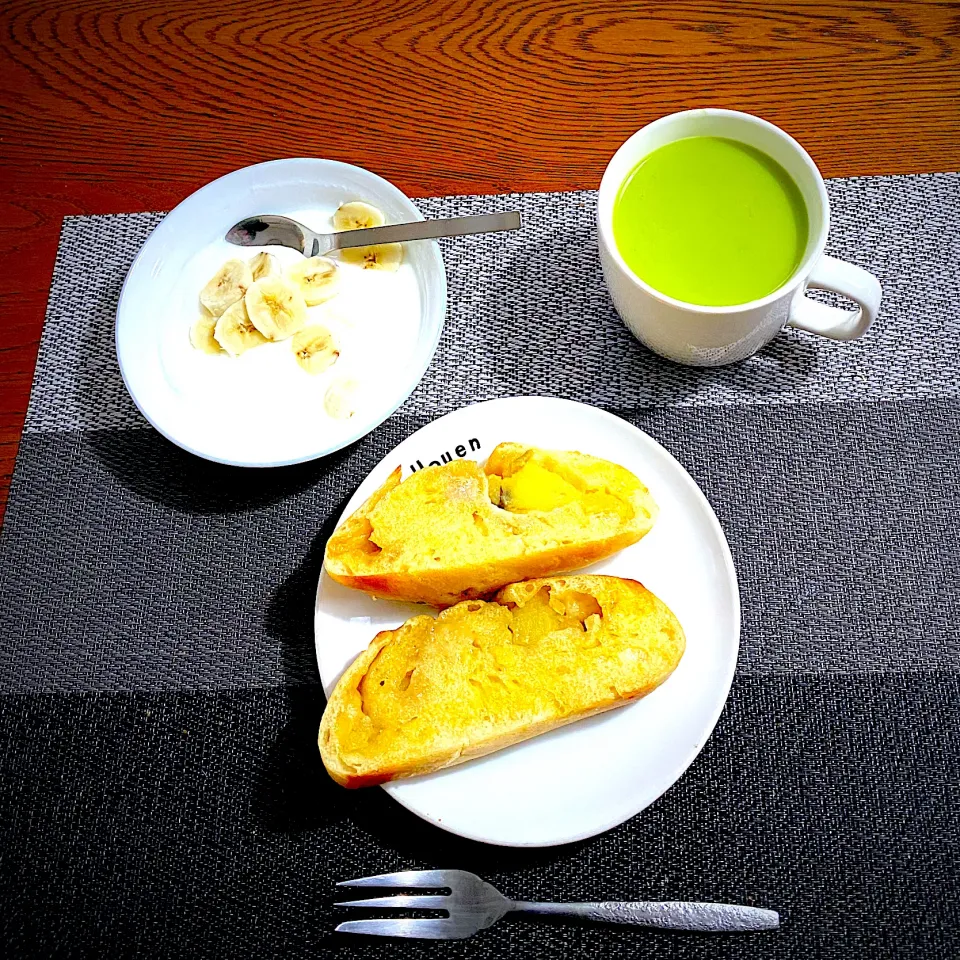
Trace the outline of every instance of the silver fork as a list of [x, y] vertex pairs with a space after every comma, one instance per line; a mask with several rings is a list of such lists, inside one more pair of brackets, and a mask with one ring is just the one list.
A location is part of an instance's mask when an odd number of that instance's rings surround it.
[[397, 872], [345, 881], [337, 884], [346, 887], [449, 889], [449, 894], [388, 896], [337, 903], [336, 906], [444, 911], [448, 916], [435, 918], [372, 919], [347, 921], [336, 927], [337, 932], [428, 939], [462, 939], [491, 926], [509, 912], [563, 916], [665, 929], [702, 932], [748, 932], [778, 929], [780, 916], [774, 911], [760, 908], [725, 904], [669, 901], [653, 902], [542, 903], [510, 900], [476, 875], [458, 869]]

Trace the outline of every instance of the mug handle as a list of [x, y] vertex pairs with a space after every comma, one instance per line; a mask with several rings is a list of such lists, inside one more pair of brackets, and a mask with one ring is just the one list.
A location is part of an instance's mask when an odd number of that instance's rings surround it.
[[850, 340], [862, 337], [877, 317], [882, 295], [882, 288], [877, 278], [862, 268], [825, 254], [810, 273], [806, 286], [830, 291], [852, 299], [859, 304], [858, 310], [848, 311], [826, 305], [806, 297], [802, 291], [793, 299], [787, 325], [837, 340]]

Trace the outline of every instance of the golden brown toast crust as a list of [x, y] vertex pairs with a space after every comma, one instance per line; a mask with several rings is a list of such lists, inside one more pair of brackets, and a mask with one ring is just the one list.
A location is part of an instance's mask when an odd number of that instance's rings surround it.
[[576, 575], [514, 583], [501, 590], [494, 602], [466, 601], [434, 617], [414, 617], [396, 630], [381, 632], [347, 669], [331, 695], [320, 728], [319, 745], [324, 764], [333, 779], [347, 787], [366, 786], [438, 770], [492, 752], [582, 718], [621, 706], [650, 692], [672, 673], [683, 654], [685, 639], [680, 625], [668, 607], [636, 581], [596, 575]]
[[[505, 584], [579, 569], [637, 542], [652, 528], [658, 507], [641, 481], [622, 466], [573, 451], [545, 451], [505, 442], [494, 449], [485, 468], [466, 458], [421, 470], [402, 480], [399, 466], [379, 489], [334, 532], [325, 550], [325, 569], [330, 577], [343, 585], [385, 598], [427, 603], [440, 608], [468, 599], [489, 597]], [[549, 509], [531, 509], [523, 501], [530, 488], [514, 490], [511, 502], [509, 486], [523, 470], [537, 472], [532, 488], [545, 479], [553, 483], [544, 493]], [[490, 500], [497, 490], [507, 508]]]

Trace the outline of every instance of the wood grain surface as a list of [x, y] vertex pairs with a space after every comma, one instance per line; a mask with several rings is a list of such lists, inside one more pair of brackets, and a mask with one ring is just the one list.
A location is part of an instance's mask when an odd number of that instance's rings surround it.
[[804, 144], [827, 176], [960, 170], [960, 3], [636, 1], [624, 0], [440, 0], [339, 0], [335, 3], [168, 0], [7, 0], [0, 12], [0, 104], [0, 257], [0, 307], [5, 321], [0, 349], [0, 509], [5, 501], [27, 400], [61, 221], [68, 214], [168, 209], [208, 180], [245, 164], [286, 156], [322, 156], [360, 164], [386, 176], [411, 195], [595, 188], [608, 158], [627, 136], [658, 115], [695, 106], [722, 106], [754, 112], [782, 126]]

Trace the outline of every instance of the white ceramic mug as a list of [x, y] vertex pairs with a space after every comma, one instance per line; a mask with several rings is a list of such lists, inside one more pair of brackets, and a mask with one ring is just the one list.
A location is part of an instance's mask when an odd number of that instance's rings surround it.
[[[605, 279], [617, 311], [633, 334], [646, 346], [669, 359], [689, 365], [712, 366], [735, 362], [753, 354], [787, 325], [833, 339], [848, 340], [862, 336], [876, 318], [881, 300], [881, 285], [874, 276], [859, 267], [823, 254], [829, 229], [829, 204], [822, 177], [815, 164], [800, 144], [773, 124], [743, 112], [717, 109], [699, 109], [672, 114], [650, 123], [627, 140], [611, 159], [601, 181], [598, 200], [598, 229], [600, 254]], [[752, 145], [777, 161], [796, 182], [805, 202], [809, 220], [808, 243], [800, 264], [786, 283], [764, 298], [733, 306], [704, 306], [689, 304], [661, 293], [639, 278], [627, 265], [616, 246], [613, 234], [613, 207], [621, 185], [641, 159], [667, 143], [691, 136], [723, 137]], [[833, 291], [858, 303], [858, 309], [851, 311], [831, 307], [805, 297], [808, 286]]]

